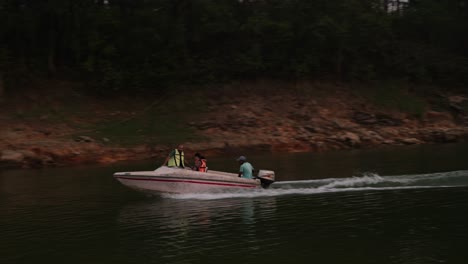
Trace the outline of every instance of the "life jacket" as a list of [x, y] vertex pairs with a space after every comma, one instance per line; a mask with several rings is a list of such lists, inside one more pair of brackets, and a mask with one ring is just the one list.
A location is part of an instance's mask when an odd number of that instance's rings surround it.
[[202, 172], [206, 172], [207, 168], [207, 166], [206, 159], [200, 159], [201, 163], [202, 164], [198, 167], [198, 171]]
[[174, 156], [169, 159], [168, 162], [168, 166], [171, 167], [180, 167], [184, 168], [184, 153], [183, 151], [179, 152], [178, 149], [175, 149], [175, 151]]

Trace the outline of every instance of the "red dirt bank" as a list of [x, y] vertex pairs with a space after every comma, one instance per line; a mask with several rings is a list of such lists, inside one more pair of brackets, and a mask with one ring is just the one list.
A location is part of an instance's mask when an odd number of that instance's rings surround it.
[[[350, 93], [346, 90], [337, 88], [332, 92], [312, 92], [304, 93], [282, 89], [270, 90], [252, 95], [247, 88], [232, 87], [221, 92], [205, 94], [206, 112], [200, 121], [185, 121], [186, 126], [195, 129], [197, 134], [209, 140], [184, 142], [189, 155], [196, 150], [210, 156], [226, 153], [237, 154], [240, 150], [278, 152], [315, 152], [335, 149], [370, 148], [385, 145], [400, 145], [455, 142], [466, 141], [468, 137], [468, 124], [463, 105], [468, 102], [468, 97], [449, 95], [442, 96], [449, 108], [437, 111], [433, 111], [429, 101], [421, 118], [409, 114], [393, 110], [383, 110], [371, 104], [368, 100]], [[22, 118], [17, 118], [25, 106], [19, 106], [13, 98], [11, 102], [0, 104], [0, 168], [59, 166], [88, 163], [109, 163], [127, 160], [158, 159], [162, 160], [172, 146], [167, 144], [153, 145], [142, 144], [131, 147], [117, 147], [104, 140], [90, 137], [78, 126], [117, 113], [99, 102], [88, 105], [96, 113], [88, 119], [75, 117], [74, 122], [70, 123], [51, 122], [47, 116], [40, 116], [35, 119], [26, 121]], [[125, 119], [135, 113], [119, 113], [119, 117]], [[73, 137], [63, 136], [81, 133], [83, 136]]]

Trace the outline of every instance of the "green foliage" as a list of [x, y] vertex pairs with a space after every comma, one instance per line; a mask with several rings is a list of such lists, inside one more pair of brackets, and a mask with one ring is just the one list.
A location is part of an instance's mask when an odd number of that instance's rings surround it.
[[125, 119], [109, 118], [105, 121], [84, 129], [89, 131], [89, 135], [95, 138], [108, 138], [112, 144], [124, 145], [143, 144], [174, 144], [181, 142], [197, 140], [201, 140], [200, 136], [196, 135], [195, 130], [186, 125], [192, 118], [197, 121], [204, 110], [201, 97], [194, 97], [194, 100], [190, 99], [184, 91], [180, 91], [181, 96], [188, 98], [185, 104], [174, 104], [178, 100], [170, 99], [178, 95], [168, 95], [166, 100], [160, 101], [143, 109], [129, 109], [123, 105], [121, 110], [128, 111], [134, 110], [135, 115]]
[[143, 144], [175, 144], [181, 142], [195, 140], [195, 132], [179, 121], [174, 121], [174, 117], [153, 115], [149, 113], [124, 122], [118, 121], [109, 121], [94, 128], [90, 134], [93, 138], [108, 138], [112, 144], [124, 145]]
[[414, 94], [410, 89], [407, 83], [401, 82], [388, 82], [384, 83], [381, 83], [363, 90], [364, 89], [359, 89], [359, 93], [364, 96], [375, 105], [385, 110], [404, 112], [417, 117], [422, 117], [426, 109], [426, 102], [422, 98], [420, 94]]
[[5, 78], [10, 86], [21, 85], [13, 80], [37, 77], [66, 78], [65, 72], [72, 72], [87, 82], [95, 94], [110, 95], [116, 92], [131, 93], [154, 91], [159, 92], [163, 87], [257, 78], [306, 79], [326, 78], [367, 81], [391, 79], [403, 79], [414, 82], [440, 84], [466, 85], [468, 80], [468, 7], [464, 1], [452, 0], [409, 1], [409, 5], [400, 13], [387, 13], [380, 0], [297, 0], [293, 1], [181, 0], [153, 0], [107, 1], [84, 0], [80, 1], [64, 0], [32, 1], [0, 0], [0, 54], [8, 54], [8, 63], [3, 58], [0, 66], [6, 69]]

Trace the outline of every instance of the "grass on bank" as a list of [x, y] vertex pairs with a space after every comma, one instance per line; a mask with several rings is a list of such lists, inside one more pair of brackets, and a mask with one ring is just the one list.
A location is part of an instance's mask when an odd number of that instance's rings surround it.
[[[97, 141], [116, 146], [131, 146], [143, 144], [175, 144], [188, 141], [203, 140], [188, 123], [200, 117], [201, 113], [207, 109], [203, 107], [203, 100], [195, 90], [188, 94], [185, 90], [181, 90], [174, 93], [150, 95], [146, 97], [131, 98], [127, 97], [101, 98], [97, 99], [93, 97], [71, 93], [67, 96], [56, 96], [52, 93], [46, 95], [36, 96], [32, 99], [20, 100], [11, 100], [11, 106], [5, 106], [4, 117], [15, 122], [19, 122], [38, 128], [42, 131], [51, 130], [53, 136], [68, 140], [73, 140], [81, 136], [90, 137]], [[65, 127], [66, 131], [60, 129]]]
[[94, 138], [101, 139], [106, 138], [110, 140], [109, 144], [127, 146], [142, 144], [169, 144], [174, 145], [180, 142], [191, 141], [197, 138], [195, 130], [186, 124], [185, 119], [176, 114], [172, 114], [162, 115], [162, 113], [157, 111], [150, 111], [136, 116], [128, 120], [123, 121], [119, 120], [109, 120], [95, 126], [92, 131], [86, 134]]
[[[123, 112], [132, 114], [123, 118], [115, 117], [106, 119], [102, 122], [93, 125], [88, 128], [91, 132], [87, 134], [93, 138], [101, 139], [105, 138], [109, 139], [109, 144], [115, 145], [128, 146], [143, 144], [151, 145], [156, 144], [163, 144], [174, 145], [181, 142], [205, 140], [197, 135], [195, 129], [188, 124], [202, 117], [203, 109], [203, 104], [198, 96], [188, 97], [183, 91], [176, 95], [172, 94], [139, 100], [140, 104], [133, 104], [128, 106], [122, 105], [118, 110]], [[133, 106], [138, 108], [130, 108]]]
[[422, 94], [411, 92], [407, 84], [403, 83], [387, 82], [389, 83], [382, 83], [370, 86], [365, 86], [355, 87], [353, 91], [355, 95], [363, 97], [371, 103], [384, 111], [396, 111], [406, 113], [418, 118], [421, 118], [424, 114], [428, 106], [427, 103]]

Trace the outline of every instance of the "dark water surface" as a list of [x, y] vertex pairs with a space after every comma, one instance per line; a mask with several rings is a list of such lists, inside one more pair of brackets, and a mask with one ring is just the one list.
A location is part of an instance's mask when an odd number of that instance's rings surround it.
[[[274, 155], [260, 155], [248, 157], [255, 167], [275, 170], [278, 182], [268, 190], [238, 193], [168, 195], [163, 197], [150, 197], [126, 188], [112, 178], [114, 171], [149, 170], [162, 161], [115, 165], [106, 167], [78, 167], [40, 170], [14, 170], [0, 172], [0, 263], [237, 263], [384, 263], [468, 263], [468, 144], [405, 147], [381, 150], [349, 151], [320, 154], [307, 153]], [[235, 157], [209, 159], [209, 167], [216, 170], [237, 171]]]

